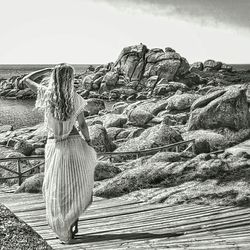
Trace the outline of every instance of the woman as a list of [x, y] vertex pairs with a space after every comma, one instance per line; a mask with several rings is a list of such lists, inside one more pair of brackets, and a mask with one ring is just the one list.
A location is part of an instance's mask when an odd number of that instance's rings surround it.
[[[49, 224], [53, 230], [58, 236], [63, 243], [70, 243], [78, 231], [78, 219], [80, 215], [92, 202], [92, 193], [94, 182], [94, 170], [96, 163], [96, 152], [91, 146], [89, 132], [84, 117], [83, 110], [87, 102], [74, 91], [74, 70], [69, 64], [59, 64], [53, 69], [45, 69], [34, 72], [25, 76], [23, 80], [33, 91], [37, 92], [36, 108], [44, 108], [45, 116], [45, 122], [48, 132], [48, 139], [45, 148], [45, 176], [43, 186], [43, 193], [46, 205], [46, 216]], [[35, 79], [50, 72], [48, 88], [35, 82]], [[83, 134], [85, 141], [80, 135], [76, 126], [78, 121], [79, 131]]]

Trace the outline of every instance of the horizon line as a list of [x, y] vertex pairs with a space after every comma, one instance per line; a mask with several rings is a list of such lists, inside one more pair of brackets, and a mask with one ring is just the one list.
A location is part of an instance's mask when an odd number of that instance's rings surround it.
[[[58, 63], [0, 63], [0, 65], [56, 65], [60, 63]], [[70, 63], [68, 64], [77, 65], [104, 65], [112, 62], [108, 62], [106, 63]], [[222, 61], [220, 62], [231, 65], [239, 65], [250, 64], [250, 62], [232, 63], [226, 63]], [[190, 65], [196, 62], [200, 62], [204, 63], [206, 60], [205, 61], [199, 60], [201, 61], [196, 61], [188, 64], [190, 64]], [[211, 59], [207, 59], [207, 60], [211, 60], [218, 61], [218, 60]]]

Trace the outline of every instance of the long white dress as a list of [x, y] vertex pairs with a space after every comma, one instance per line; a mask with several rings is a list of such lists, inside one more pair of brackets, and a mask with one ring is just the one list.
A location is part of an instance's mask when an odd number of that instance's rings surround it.
[[[97, 160], [95, 150], [87, 144], [83, 138], [79, 135], [69, 135], [76, 122], [77, 116], [82, 112], [86, 102], [81, 96], [76, 93], [74, 95], [74, 111], [71, 118], [66, 121], [58, 121], [50, 115], [45, 113], [45, 121], [50, 134], [53, 134], [54, 139], [48, 139], [45, 148], [45, 176], [43, 184], [43, 194], [46, 205], [46, 215], [49, 225], [62, 241], [67, 241], [71, 238], [70, 229], [71, 226], [87, 208], [92, 203], [92, 193], [94, 185], [94, 172]], [[42, 87], [38, 89], [38, 94], [36, 106], [40, 106], [46, 89]]]

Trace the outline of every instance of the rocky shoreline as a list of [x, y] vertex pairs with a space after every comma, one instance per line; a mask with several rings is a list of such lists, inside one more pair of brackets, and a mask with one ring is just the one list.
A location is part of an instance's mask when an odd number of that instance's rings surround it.
[[[169, 152], [159, 153], [153, 156], [144, 156], [138, 159], [126, 157], [115, 157], [114, 162], [120, 162], [119, 166], [106, 162], [99, 162], [95, 174], [95, 195], [109, 198], [122, 195], [133, 196], [151, 202], [166, 202], [173, 204], [188, 202], [214, 203], [228, 205], [250, 205], [249, 185], [250, 161], [250, 152], [240, 152], [235, 155], [227, 153], [215, 154], [210, 152], [225, 149], [246, 140], [250, 139], [249, 89], [250, 71], [236, 71], [229, 65], [209, 59], [203, 63], [199, 62], [189, 65], [186, 59], [170, 48], [163, 49], [148, 49], [144, 44], [124, 48], [116, 62], [89, 68], [84, 74], [77, 75], [75, 81], [76, 91], [89, 101], [86, 107], [86, 117], [94, 147], [97, 152], [120, 152], [147, 149], [190, 139], [195, 139], [195, 154]], [[43, 155], [47, 136], [42, 124], [33, 127], [20, 129], [13, 131], [11, 126], [0, 126], [0, 145], [14, 149], [10, 152], [1, 154], [5, 157], [12, 155]], [[0, 96], [15, 98], [34, 98], [20, 82], [21, 76], [7, 80], [1, 80], [0, 85]], [[42, 181], [42, 174], [38, 174], [19, 188], [18, 192], [30, 190], [39, 192]], [[105, 100], [116, 101], [111, 110], [105, 110]], [[6, 172], [2, 169], [0, 175], [6, 176]], [[45, 80], [40, 78], [41, 84], [46, 84]]]

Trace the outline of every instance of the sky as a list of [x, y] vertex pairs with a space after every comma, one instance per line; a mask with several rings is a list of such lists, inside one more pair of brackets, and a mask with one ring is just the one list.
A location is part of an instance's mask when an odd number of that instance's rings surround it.
[[0, 1], [1, 10], [0, 21], [1, 34], [0, 41], [0, 64], [53, 64], [63, 62], [75, 64], [96, 64], [116, 61], [122, 49], [127, 46], [143, 43], [149, 48], [159, 48], [172, 47], [191, 63], [208, 59], [218, 60], [227, 63], [250, 63], [250, 0], [2, 0], [1, 0]]

